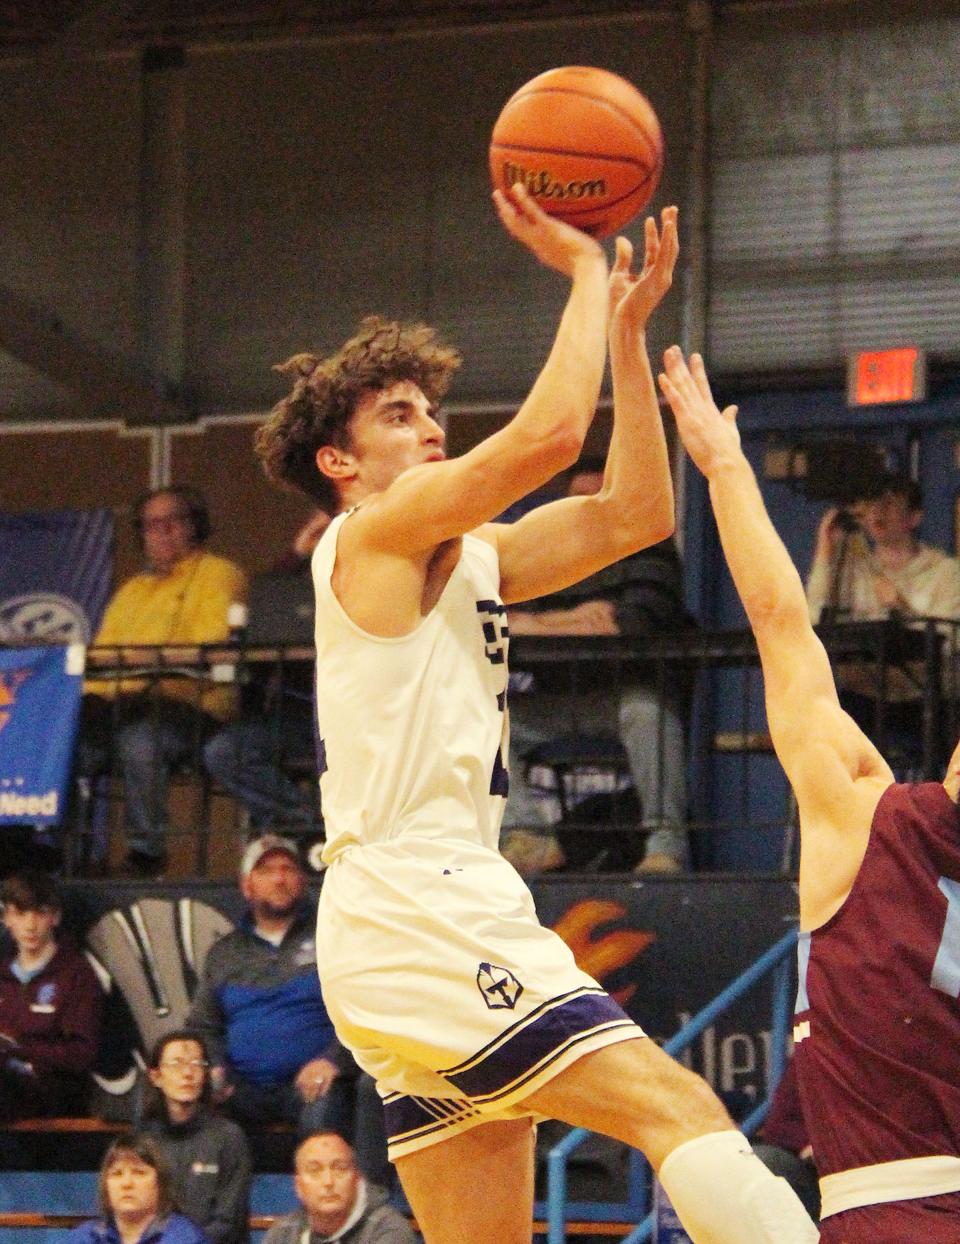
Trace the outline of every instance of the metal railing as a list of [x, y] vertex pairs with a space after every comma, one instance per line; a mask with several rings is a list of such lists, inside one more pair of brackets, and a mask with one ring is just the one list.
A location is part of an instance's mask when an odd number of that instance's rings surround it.
[[[697, 868], [721, 867], [723, 835], [751, 835], [760, 842], [761, 868], [793, 871], [793, 816], [786, 781], [774, 757], [766, 727], [758, 654], [749, 630], [692, 630], [644, 637], [520, 636], [511, 642], [511, 665], [534, 681], [569, 690], [574, 707], [578, 692], [602, 686], [611, 693], [640, 678], [666, 701], [672, 695], [690, 704], [685, 770], [689, 778], [690, 812], [687, 824]], [[863, 724], [900, 778], [934, 780], [941, 776], [945, 753], [960, 727], [960, 625], [943, 618], [868, 622], [837, 621], [819, 628], [843, 693], [858, 696], [868, 709]], [[265, 647], [226, 643], [205, 645], [88, 648], [88, 676], [114, 687], [178, 684], [186, 702], [200, 708], [203, 695], [214, 690], [240, 698], [251, 685], [283, 686], [310, 667], [311, 647]], [[593, 752], [574, 708], [569, 730], [576, 747], [544, 757], [556, 788], [570, 792], [560, 827], [581, 855], [615, 858], [621, 841], [639, 856], [637, 802], [617, 797], [629, 767], [616, 739], [605, 752]], [[102, 815], [96, 844], [90, 815], [93, 781], [78, 770], [76, 815], [68, 818], [65, 852], [68, 871], [86, 874], [90, 857], [106, 851], [116, 820]], [[178, 832], [194, 838], [196, 875], [208, 873], [209, 813], [214, 791], [201, 762], [202, 732], [198, 724], [190, 756], [179, 767], [180, 779], [192, 780], [198, 808]], [[109, 744], [100, 806], [121, 807], [123, 784], [117, 771], [116, 750]], [[217, 817], [217, 833], [241, 838], [244, 812], [234, 801]], [[273, 723], [278, 740], [288, 696], [274, 695], [271, 710], [252, 710]], [[661, 789], [666, 766], [662, 723], [658, 734]], [[597, 770], [599, 798], [590, 799], [590, 768]], [[302, 740], [305, 757], [312, 748], [312, 737], [307, 729]], [[775, 835], [771, 851], [763, 848], [763, 835]], [[642, 823], [656, 821], [647, 807]], [[276, 768], [287, 763], [277, 750]], [[904, 757], [904, 734], [912, 756]], [[116, 715], [117, 696], [108, 699]]]
[[[785, 1066], [787, 1029], [792, 1011], [790, 994], [791, 972], [798, 936], [795, 928], [790, 930], [686, 1023], [663, 1047], [668, 1054], [676, 1056], [688, 1048], [718, 1016], [769, 975], [773, 978], [768, 1096], [741, 1121], [740, 1129], [749, 1136], [763, 1123]], [[545, 1214], [547, 1225], [547, 1244], [565, 1244], [567, 1219], [601, 1222], [623, 1220], [640, 1221], [636, 1229], [624, 1238], [624, 1244], [641, 1244], [651, 1238], [655, 1216], [648, 1210], [649, 1167], [642, 1154], [632, 1149], [630, 1156], [628, 1195], [625, 1201], [613, 1203], [569, 1202], [567, 1195], [567, 1167], [570, 1156], [591, 1134], [587, 1129], [575, 1127], [548, 1154], [548, 1182]]]

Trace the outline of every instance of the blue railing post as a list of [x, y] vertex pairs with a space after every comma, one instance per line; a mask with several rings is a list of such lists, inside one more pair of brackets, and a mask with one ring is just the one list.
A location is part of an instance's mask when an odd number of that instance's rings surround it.
[[[767, 1098], [755, 1108], [740, 1125], [748, 1136], [765, 1116], [769, 1108], [769, 1099], [782, 1075], [785, 1063], [787, 1026], [792, 1012], [790, 994], [792, 957], [797, 941], [797, 928], [792, 928], [684, 1025], [662, 1048], [674, 1057], [691, 1045], [719, 1015], [769, 974], [773, 974], [770, 1063]], [[548, 1244], [565, 1244], [567, 1213], [567, 1164], [569, 1156], [590, 1134], [588, 1129], [574, 1128], [548, 1153], [548, 1181], [546, 1211]], [[651, 1212], [621, 1244], [642, 1244], [650, 1238], [654, 1227], [654, 1217]], [[641, 1212], [643, 1189], [631, 1186], [628, 1203], [615, 1208], [625, 1216]], [[645, 1173], [646, 1164], [631, 1163], [631, 1182], [639, 1184]]]

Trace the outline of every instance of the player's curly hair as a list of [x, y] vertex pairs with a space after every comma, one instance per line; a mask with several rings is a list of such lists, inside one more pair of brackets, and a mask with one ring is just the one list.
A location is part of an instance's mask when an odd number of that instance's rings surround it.
[[350, 447], [350, 420], [360, 395], [369, 390], [381, 390], [402, 380], [416, 383], [432, 404], [443, 398], [461, 361], [460, 352], [441, 341], [435, 329], [421, 323], [403, 323], [372, 315], [363, 318], [356, 333], [334, 354], [324, 359], [309, 353], [296, 354], [273, 369], [294, 377], [293, 390], [272, 409], [271, 414], [255, 435], [255, 452], [269, 479], [282, 486], [298, 489], [332, 514], [340, 504], [335, 485], [318, 470], [315, 459], [318, 449], [327, 444], [344, 450]]

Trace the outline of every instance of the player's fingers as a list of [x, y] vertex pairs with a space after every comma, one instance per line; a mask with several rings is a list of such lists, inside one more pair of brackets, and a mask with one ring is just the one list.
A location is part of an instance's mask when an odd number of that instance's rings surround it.
[[515, 192], [517, 188], [512, 186], [502, 190], [498, 189], [493, 191], [493, 195], [502, 220], [510, 227], [512, 223], [514, 228], [523, 221], [522, 206], [519, 196]]
[[673, 266], [679, 253], [679, 242], [677, 228], [677, 207], [668, 207], [663, 210], [662, 221], [660, 250], [664, 260]]
[[663, 372], [658, 375], [658, 382], [661, 390], [677, 421], [678, 429], [681, 435], [682, 439], [686, 440], [691, 415], [695, 408], [689, 397], [683, 393], [670, 376]]
[[729, 422], [735, 423], [738, 412], [738, 405], [730, 405], [723, 410], [722, 417]]
[[696, 391], [687, 364], [679, 347], [675, 345], [668, 348], [664, 356], [665, 370], [678, 392], [687, 392], [692, 396]]
[[680, 394], [666, 373], [660, 372], [657, 377], [659, 386], [672, 409], [676, 412], [678, 406], [681, 402]]
[[649, 271], [656, 262], [661, 243], [657, 228], [656, 222], [653, 217], [646, 217], [644, 227], [645, 252], [644, 261], [644, 272]]
[[690, 370], [695, 387], [699, 393], [706, 401], [713, 402], [712, 393], [702, 357], [699, 353], [692, 353], [690, 360]]
[[514, 202], [522, 217], [532, 223], [545, 219], [546, 215], [526, 189], [522, 182], [516, 182], [509, 189]]
[[616, 249], [613, 271], [623, 274], [629, 274], [633, 259], [633, 246], [631, 241], [623, 236], [617, 236], [615, 245]]
[[503, 191], [497, 189], [493, 191], [492, 195], [496, 209], [503, 223], [509, 227], [515, 221], [517, 214], [515, 206]]

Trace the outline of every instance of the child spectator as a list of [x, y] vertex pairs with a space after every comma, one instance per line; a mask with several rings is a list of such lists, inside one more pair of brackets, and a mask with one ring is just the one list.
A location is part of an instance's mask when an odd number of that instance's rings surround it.
[[15, 943], [15, 953], [0, 960], [0, 1119], [83, 1113], [89, 1086], [88, 1074], [96, 1059], [101, 1027], [102, 991], [91, 967], [79, 948], [57, 938], [63, 905], [54, 880], [38, 869], [25, 868], [6, 877], [0, 886], [3, 922]]

